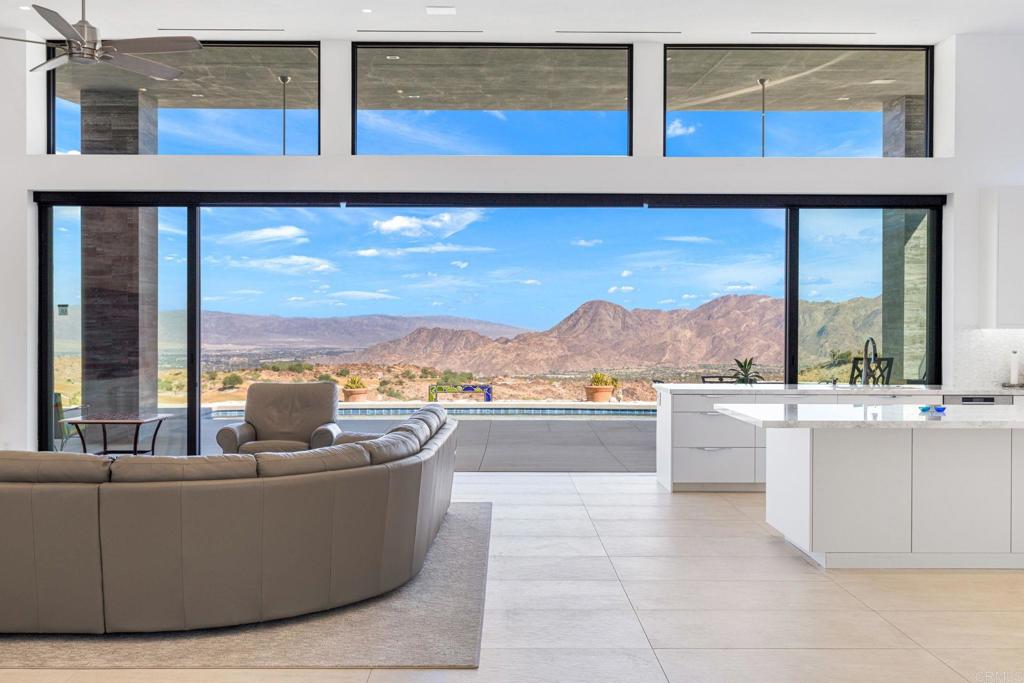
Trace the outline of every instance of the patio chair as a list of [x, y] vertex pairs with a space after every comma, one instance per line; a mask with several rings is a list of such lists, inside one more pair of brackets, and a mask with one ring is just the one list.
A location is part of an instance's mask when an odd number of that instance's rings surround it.
[[54, 392], [53, 397], [52, 409], [53, 429], [54, 441], [59, 440], [58, 451], [63, 451], [68, 441], [75, 435], [73, 430], [65, 421], [65, 413], [62, 401], [62, 395], [58, 392]]
[[225, 453], [295, 452], [332, 445], [343, 434], [336, 422], [338, 399], [338, 387], [332, 382], [314, 383], [257, 383], [250, 385], [247, 392], [244, 421], [222, 427], [217, 434], [217, 443]]

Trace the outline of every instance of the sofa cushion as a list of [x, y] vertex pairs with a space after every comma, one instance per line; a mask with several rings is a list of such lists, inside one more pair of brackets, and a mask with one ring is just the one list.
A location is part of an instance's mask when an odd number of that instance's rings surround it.
[[431, 413], [437, 417], [439, 421], [438, 429], [446, 423], [447, 419], [447, 410], [441, 405], [437, 403], [431, 403], [425, 405], [416, 412], [421, 413]]
[[245, 443], [239, 447], [239, 451], [244, 454], [253, 454], [269, 452], [291, 452], [304, 451], [309, 449], [309, 443], [304, 441], [286, 440], [258, 440]]
[[0, 451], [0, 482], [22, 482], [41, 483], [62, 482], [85, 483], [96, 483], [110, 481], [110, 457], [73, 453], [17, 451]]
[[430, 431], [431, 436], [437, 432], [441, 425], [441, 421], [437, 414], [429, 411], [418, 410], [410, 416], [409, 420], [414, 420], [419, 421], [427, 425]]
[[431, 438], [432, 434], [430, 426], [422, 420], [411, 418], [402, 422], [390, 429], [388, 433], [403, 432], [411, 434], [416, 438], [420, 447], [421, 447]]
[[347, 469], [369, 465], [370, 457], [363, 444], [349, 443], [296, 452], [271, 452], [255, 454], [259, 477], [276, 477]]
[[378, 438], [384, 434], [378, 433], [346, 432], [343, 432], [341, 435], [335, 438], [335, 445], [347, 443], [354, 443], [372, 440]]
[[229, 455], [190, 456], [123, 456], [116, 458], [111, 466], [111, 482], [119, 482], [188, 481], [256, 478], [257, 474], [256, 459], [251, 455]]
[[364, 442], [360, 444], [369, 454], [371, 464], [376, 465], [390, 462], [410, 456], [418, 452], [421, 447], [417, 438], [410, 432], [395, 431], [387, 434], [377, 439]]

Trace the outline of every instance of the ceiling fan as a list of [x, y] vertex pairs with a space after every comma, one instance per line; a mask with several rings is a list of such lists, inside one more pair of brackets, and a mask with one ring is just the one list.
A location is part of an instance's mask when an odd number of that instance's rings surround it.
[[[73, 25], [54, 10], [33, 4], [32, 8], [65, 39], [64, 53], [34, 67], [30, 71], [48, 71], [69, 63], [84, 64], [106, 64], [159, 80], [177, 80], [182, 74], [181, 70], [137, 55], [188, 51], [202, 49], [201, 43], [193, 37], [181, 36], [152, 37], [117, 40], [101, 40], [98, 29], [85, 19], [85, 0], [82, 0], [82, 18]], [[48, 44], [44, 42], [1, 36], [0, 39], [29, 43]]]

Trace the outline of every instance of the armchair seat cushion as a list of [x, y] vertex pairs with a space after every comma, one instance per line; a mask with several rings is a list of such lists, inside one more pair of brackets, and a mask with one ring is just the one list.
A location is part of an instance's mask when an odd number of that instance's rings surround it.
[[264, 440], [250, 441], [243, 444], [239, 447], [239, 452], [245, 454], [253, 454], [271, 452], [291, 452], [304, 451], [309, 449], [309, 443], [301, 441], [276, 439]]

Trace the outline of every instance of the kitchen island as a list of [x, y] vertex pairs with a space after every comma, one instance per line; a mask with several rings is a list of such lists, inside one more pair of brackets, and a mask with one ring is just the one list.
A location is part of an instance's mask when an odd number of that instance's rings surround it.
[[922, 414], [916, 406], [887, 404], [749, 404], [721, 402], [713, 408], [738, 426], [765, 429], [766, 521], [811, 558], [825, 567], [1024, 568], [1024, 405], [949, 406], [943, 416]]
[[918, 405], [924, 403], [972, 403], [978, 406], [1012, 403], [1020, 398], [1021, 390], [920, 385], [861, 386], [820, 384], [766, 383], [750, 384], [683, 384], [657, 383], [656, 469], [659, 484], [671, 491], [763, 491], [765, 478], [765, 434], [762, 428], [738, 423], [714, 410], [715, 403], [763, 404], [774, 403], [824, 404], [859, 403]]

